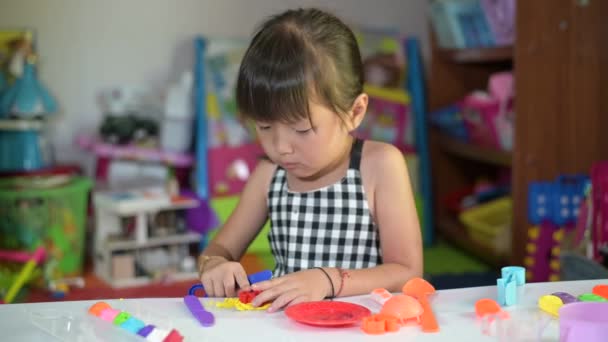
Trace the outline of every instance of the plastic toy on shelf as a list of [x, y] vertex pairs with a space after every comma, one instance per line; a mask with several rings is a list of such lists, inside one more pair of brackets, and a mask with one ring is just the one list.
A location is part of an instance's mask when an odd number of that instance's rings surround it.
[[110, 144], [98, 140], [89, 136], [83, 135], [77, 138], [76, 142], [80, 147], [91, 151], [99, 157], [109, 158], [124, 159], [149, 162], [161, 162], [172, 166], [181, 167], [188, 167], [192, 165], [193, 161], [193, 157], [189, 154], [176, 152], [166, 151], [156, 148], [150, 148], [126, 145], [126, 146]]

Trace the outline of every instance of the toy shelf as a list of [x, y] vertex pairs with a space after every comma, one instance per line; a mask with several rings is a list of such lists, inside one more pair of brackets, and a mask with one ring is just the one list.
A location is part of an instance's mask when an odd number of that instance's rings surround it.
[[[489, 75], [507, 70], [515, 70], [516, 92], [513, 149], [510, 167], [513, 208], [510, 261], [512, 265], [522, 265], [526, 255], [527, 233], [529, 227], [527, 207], [528, 186], [530, 182], [555, 178], [558, 174], [587, 172], [596, 161], [608, 159], [608, 139], [602, 139], [608, 126], [606, 112], [608, 97], [602, 90], [607, 89], [602, 81], [608, 78], [608, 66], [599, 62], [607, 58], [605, 26], [601, 19], [608, 16], [608, 1], [585, 2], [585, 6], [555, 6], [555, 0], [520, 1], [516, 4], [515, 46], [484, 49], [446, 50], [439, 47], [435, 36], [431, 34], [431, 63], [428, 85], [429, 94], [428, 103], [430, 111], [441, 109], [458, 101], [474, 90], [486, 89]], [[449, 213], [441, 198], [463, 187], [471, 186], [478, 176], [502, 170], [506, 165], [482, 161], [468, 159], [469, 154], [459, 157], [432, 137], [431, 150], [435, 212], [441, 223], [436, 225], [446, 238], [461, 243], [472, 253], [482, 254], [486, 253], [469, 242], [455, 217], [455, 225], [446, 224], [442, 218]], [[564, 47], [576, 52], [577, 59], [570, 53], [564, 53]], [[565, 22], [569, 23], [563, 30], [555, 29]]]
[[462, 49], [450, 49], [436, 48], [436, 52], [440, 58], [453, 63], [491, 63], [505, 61], [510, 61], [513, 57], [514, 51], [513, 46], [497, 46], [499, 47]]
[[194, 160], [193, 156], [189, 154], [166, 151], [156, 148], [149, 148], [130, 145], [123, 146], [106, 143], [87, 136], [79, 136], [76, 141], [79, 146], [84, 149], [92, 152], [99, 157], [114, 159], [125, 159], [146, 162], [160, 162], [177, 167], [188, 167], [192, 165]]
[[491, 248], [481, 245], [470, 238], [464, 226], [455, 218], [444, 216], [437, 220], [437, 227], [440, 235], [453, 244], [466, 251], [480, 260], [494, 267], [499, 268], [509, 264], [509, 256], [500, 254], [495, 251]]
[[434, 132], [437, 142], [441, 149], [450, 154], [475, 161], [501, 166], [510, 167], [512, 162], [512, 156], [510, 152], [475, 145], [460, 141], [438, 132]]
[[111, 251], [122, 250], [122, 251], [161, 246], [165, 245], [169, 245], [189, 243], [199, 243], [202, 237], [199, 233], [193, 232], [187, 232], [189, 233], [171, 235], [158, 237], [147, 238], [145, 242], [140, 243], [135, 240], [106, 240], [106, 248]]

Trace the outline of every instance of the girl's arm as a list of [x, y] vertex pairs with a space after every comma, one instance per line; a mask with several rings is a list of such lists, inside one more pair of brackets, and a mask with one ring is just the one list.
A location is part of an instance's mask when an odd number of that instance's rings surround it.
[[199, 271], [216, 262], [227, 261], [239, 261], [246, 249], [258, 233], [266, 221], [268, 213], [267, 200], [267, 191], [276, 166], [267, 160], [262, 160], [258, 165], [249, 178], [241, 194], [237, 206], [214, 238], [201, 254], [199, 258]]
[[378, 227], [383, 260], [383, 264], [373, 268], [356, 270], [344, 270], [341, 275], [337, 269], [327, 269], [334, 283], [336, 293], [338, 295], [340, 284], [344, 284], [339, 296], [345, 296], [365, 294], [376, 288], [384, 288], [392, 292], [400, 292], [404, 284], [413, 277], [421, 277], [423, 272], [422, 243], [420, 227], [409, 176], [405, 160], [401, 152], [392, 145], [369, 141], [364, 146], [361, 169], [363, 180], [368, 192], [368, 196], [373, 196], [373, 216]]

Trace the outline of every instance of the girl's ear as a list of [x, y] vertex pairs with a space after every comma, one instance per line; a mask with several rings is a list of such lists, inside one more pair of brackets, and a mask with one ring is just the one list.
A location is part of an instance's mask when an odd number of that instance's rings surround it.
[[355, 100], [349, 112], [348, 122], [349, 126], [349, 131], [351, 132], [357, 129], [362, 122], [366, 114], [369, 100], [368, 95], [362, 92]]

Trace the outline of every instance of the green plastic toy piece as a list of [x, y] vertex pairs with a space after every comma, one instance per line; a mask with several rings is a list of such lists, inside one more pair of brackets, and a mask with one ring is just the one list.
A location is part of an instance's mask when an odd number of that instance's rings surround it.
[[584, 293], [586, 294], [582, 294], [577, 298], [581, 301], [586, 302], [608, 302], [608, 300], [598, 295], [590, 293]]
[[119, 326], [121, 325], [128, 320], [131, 316], [129, 313], [122, 311], [116, 316], [113, 322], [114, 325], [118, 325]]

